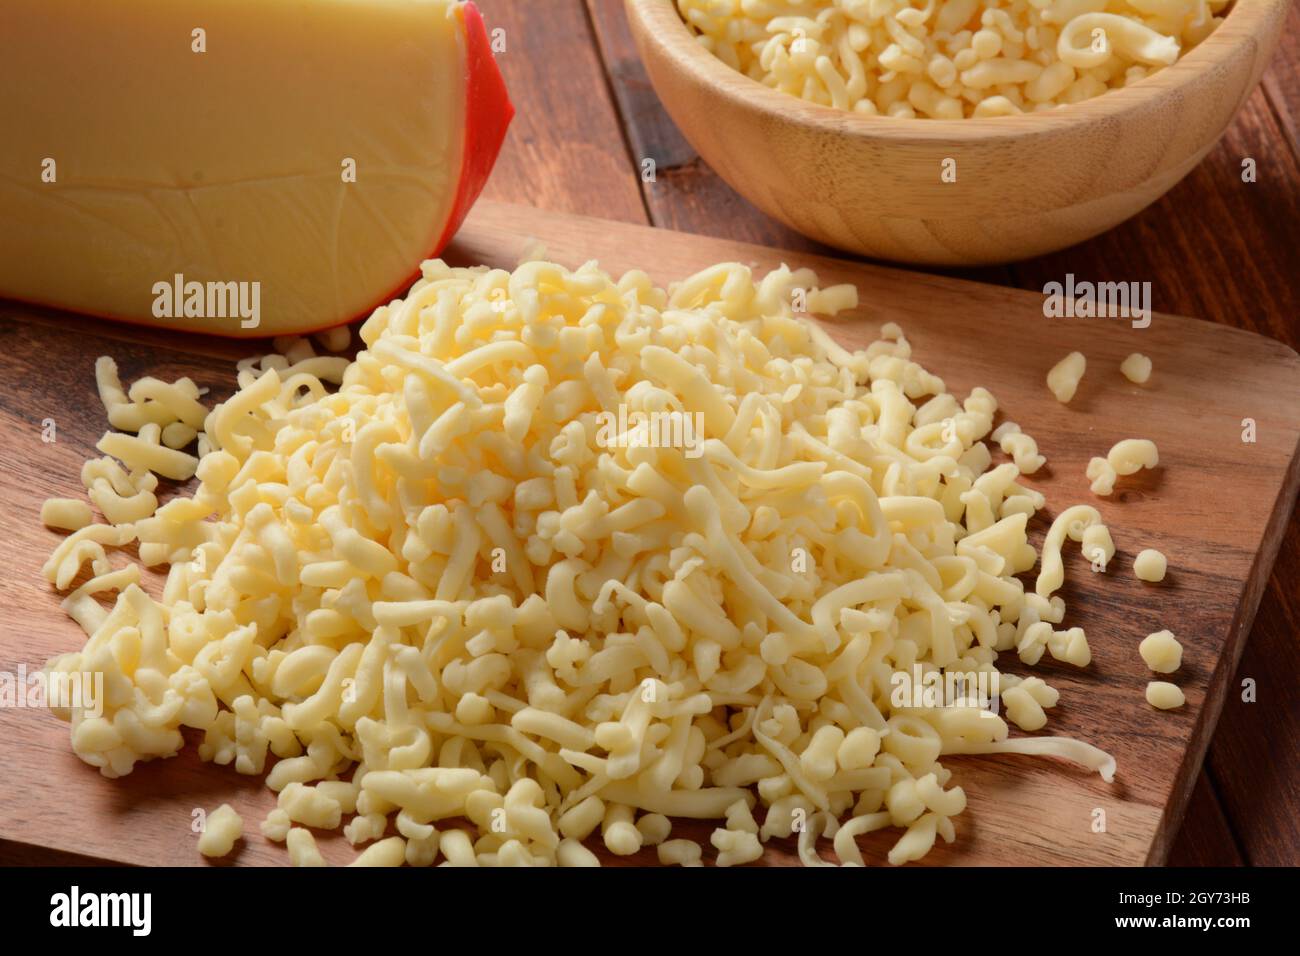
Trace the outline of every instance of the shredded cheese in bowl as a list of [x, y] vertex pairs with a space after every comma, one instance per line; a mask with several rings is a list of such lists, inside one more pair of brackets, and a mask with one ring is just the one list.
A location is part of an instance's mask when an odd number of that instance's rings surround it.
[[766, 85], [812, 102], [867, 115], [948, 119], [991, 117], [1040, 111], [1084, 100], [1138, 81], [1168, 65], [1209, 35], [1220, 23], [1230, 0], [929, 0], [919, 7], [906, 0], [676, 0], [678, 11], [704, 47], [733, 68]]
[[[87, 525], [66, 538], [45, 569], [66, 587], [88, 561], [96, 574], [64, 603], [90, 635], [84, 649], [51, 662], [52, 671], [105, 674], [104, 713], [68, 708], [74, 751], [109, 777], [180, 750], [182, 726], [203, 730], [202, 756], [249, 774], [266, 773], [280, 806], [261, 828], [306, 866], [322, 862], [304, 827], [343, 828], [368, 865], [588, 865], [596, 860], [580, 842], [597, 833], [615, 855], [654, 845], [665, 863], [698, 864], [699, 847], [670, 837], [672, 817], [720, 821], [712, 840], [722, 866], [757, 860], [765, 840], [797, 833], [804, 862], [821, 864], [814, 840], [829, 836], [842, 863], [862, 863], [854, 837], [888, 827], [901, 831], [889, 862], [917, 860], [954, 831], [966, 797], [940, 759], [951, 753], [1039, 754], [1067, 758], [1113, 777], [1114, 760], [1089, 744], [1064, 738], [1010, 735], [1010, 726], [973, 689], [1011, 690], [1006, 717], [1038, 730], [1058, 694], [1040, 680], [998, 675], [998, 652], [1088, 664], [1083, 629], [1059, 630], [1065, 542], [1108, 540], [1092, 507], [1067, 508], [1049, 533], [1035, 590], [1016, 578], [1036, 564], [1025, 526], [1044, 498], [1018, 483], [1017, 463], [994, 464], [986, 444], [998, 404], [982, 387], [960, 401], [918, 363], [897, 326], [864, 351], [848, 352], [791, 306], [829, 315], [857, 305], [853, 287], [818, 288], [815, 274], [781, 268], [757, 280], [739, 264], [713, 266], [665, 292], [637, 271], [612, 279], [591, 262], [574, 271], [536, 260], [511, 271], [455, 268], [431, 260], [406, 298], [378, 309], [360, 330], [366, 348], [353, 360], [315, 356], [306, 342], [240, 367], [238, 392], [207, 414], [193, 466], [159, 443], [161, 430], [190, 407], [195, 391], [152, 388], [134, 413], [109, 361], [98, 368], [110, 416], [139, 422], [139, 437], [106, 442], [133, 472], [92, 469], [103, 494], [150, 490], [148, 462], [198, 475], [197, 491], [120, 525]], [[103, 549], [135, 543], [146, 563], [171, 565], [159, 600], [140, 588], [138, 570], [112, 570]], [[121, 590], [109, 612], [93, 594]]]

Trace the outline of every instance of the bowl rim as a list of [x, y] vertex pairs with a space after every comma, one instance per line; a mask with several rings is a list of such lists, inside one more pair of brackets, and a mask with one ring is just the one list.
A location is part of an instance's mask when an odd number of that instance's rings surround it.
[[704, 48], [682, 19], [673, 0], [623, 0], [637, 42], [655, 44], [674, 65], [742, 110], [774, 115], [821, 131], [918, 143], [932, 143], [936, 141], [1013, 139], [1112, 119], [1170, 96], [1223, 62], [1244, 43], [1257, 39], [1261, 23], [1278, 7], [1286, 7], [1291, 0], [1234, 0], [1221, 26], [1173, 64], [1133, 84], [1081, 101], [1042, 112], [955, 120], [867, 116], [805, 100], [766, 85], [733, 68]]

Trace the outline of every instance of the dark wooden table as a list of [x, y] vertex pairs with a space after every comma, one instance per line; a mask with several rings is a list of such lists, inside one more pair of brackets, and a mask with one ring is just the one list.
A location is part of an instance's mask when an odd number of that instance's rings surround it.
[[[631, 40], [620, 0], [477, 0], [489, 26], [505, 29], [506, 51], [498, 56], [518, 113], [486, 194], [489, 198], [802, 250], [828, 251], [763, 215], [723, 183], [684, 141], [654, 95]], [[1293, 3], [1281, 46], [1261, 85], [1208, 158], [1158, 203], [1111, 232], [1061, 253], [1010, 266], [953, 273], [982, 281], [1035, 290], [1069, 272], [1094, 280], [1140, 277], [1151, 282], [1154, 309], [1214, 320], [1269, 335], [1300, 349], [1300, 11]], [[1255, 681], [1256, 703], [1230, 695], [1169, 862], [1178, 865], [1300, 864], [1300, 668], [1300, 522], [1293, 517], [1239, 668], [1238, 681]], [[1256, 160], [1257, 182], [1242, 183], [1243, 159]], [[655, 181], [644, 182], [640, 171], [643, 158], [655, 160]]]
[[[486, 193], [488, 198], [801, 250], [828, 251], [768, 218], [728, 188], [681, 137], [655, 97], [633, 47], [620, 0], [476, 0], [490, 28], [503, 27], [506, 49], [498, 57], [518, 113]], [[1107, 234], [1061, 253], [1010, 266], [952, 273], [981, 281], [1035, 290], [1069, 272], [1094, 280], [1143, 278], [1152, 282], [1153, 308], [1246, 328], [1300, 346], [1300, 13], [1293, 3], [1279, 51], [1266, 75], [1220, 143], [1197, 169], [1154, 206]], [[1230, 695], [1169, 860], [1174, 865], [1295, 865], [1300, 863], [1300, 674], [1300, 522], [1293, 516], [1239, 668], [1238, 681], [1254, 680], [1256, 703]], [[0, 863], [83, 863], [92, 861], [0, 844]], [[1257, 182], [1243, 184], [1240, 171], [1245, 157], [1256, 160]], [[641, 162], [655, 160], [655, 180], [643, 182]]]

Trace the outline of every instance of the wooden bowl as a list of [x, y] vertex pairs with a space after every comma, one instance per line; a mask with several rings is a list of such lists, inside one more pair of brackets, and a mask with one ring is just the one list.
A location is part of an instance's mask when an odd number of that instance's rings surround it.
[[[770, 88], [730, 68], [700, 45], [680, 18], [672, 0], [624, 0], [632, 30], [656, 92], [689, 141], [723, 179], [762, 210], [809, 237], [855, 253], [903, 262], [946, 265], [1001, 263], [1047, 253], [1085, 240], [1132, 216], [1169, 190], [1205, 156], [1255, 87], [1277, 43], [1289, 0], [1238, 0], [1220, 27], [1173, 65], [1128, 87], [1042, 113], [964, 120], [900, 119], [859, 115], [807, 102]], [[956, 160], [956, 182], [944, 182], [940, 175], [946, 159]]]

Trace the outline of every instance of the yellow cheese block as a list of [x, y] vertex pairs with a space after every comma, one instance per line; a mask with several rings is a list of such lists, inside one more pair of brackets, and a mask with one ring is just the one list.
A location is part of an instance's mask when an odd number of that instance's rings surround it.
[[130, 321], [237, 336], [261, 336], [326, 328], [365, 314], [406, 286], [423, 259], [440, 250], [464, 217], [490, 171], [512, 113], [481, 19], [472, 4], [434, 0], [2, 0], [0, 9], [0, 295]]

